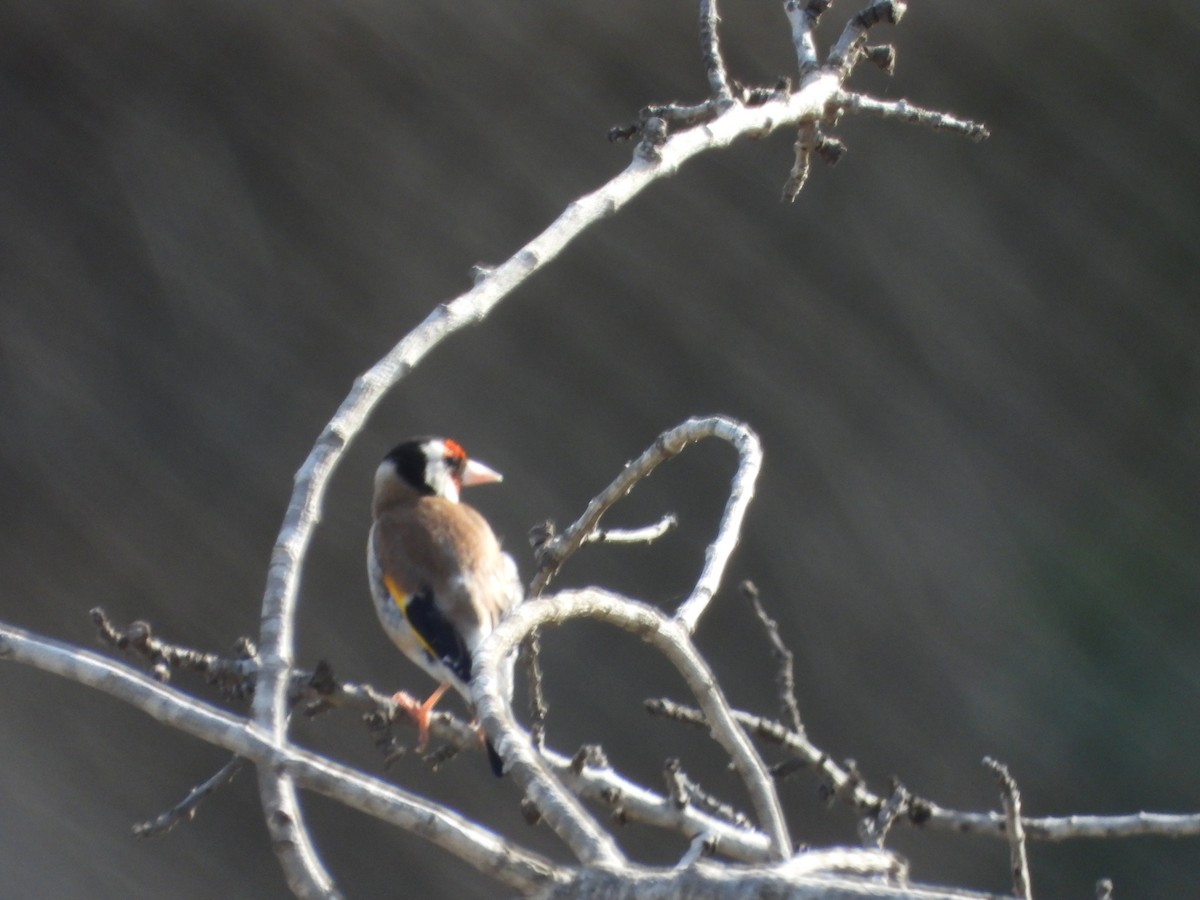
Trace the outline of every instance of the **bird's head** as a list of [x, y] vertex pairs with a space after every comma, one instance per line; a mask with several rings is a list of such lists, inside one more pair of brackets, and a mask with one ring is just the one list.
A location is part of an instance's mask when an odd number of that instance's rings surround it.
[[439, 496], [458, 503], [461, 488], [470, 486], [502, 481], [502, 476], [488, 466], [469, 458], [461, 445], [451, 439], [434, 437], [422, 437], [406, 441], [396, 446], [384, 459], [376, 472], [376, 496], [394, 490], [398, 487], [407, 488], [419, 496]]

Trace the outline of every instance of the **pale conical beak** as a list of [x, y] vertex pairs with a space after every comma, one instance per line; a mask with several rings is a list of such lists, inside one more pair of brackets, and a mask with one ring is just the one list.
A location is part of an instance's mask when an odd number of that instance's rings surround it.
[[500, 482], [504, 479], [500, 473], [475, 460], [469, 459], [465, 465], [461, 478], [461, 485], [465, 487]]

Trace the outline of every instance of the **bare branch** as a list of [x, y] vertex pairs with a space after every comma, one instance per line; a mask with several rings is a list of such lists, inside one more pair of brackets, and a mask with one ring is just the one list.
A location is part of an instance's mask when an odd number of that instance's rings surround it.
[[[253, 696], [259, 668], [252, 644], [242, 637], [235, 645], [237, 656], [230, 658], [163, 641], [154, 636], [150, 623], [138, 620], [123, 630], [113, 625], [101, 608], [90, 612], [104, 640], [116, 648], [133, 653], [151, 663], [153, 678], [166, 684], [172, 670], [199, 672], [228, 699], [243, 700]], [[299, 708], [306, 717], [313, 717], [335, 708], [352, 709], [365, 715], [377, 743], [389, 745], [385, 755], [390, 758], [406, 751], [403, 747], [397, 751], [389, 729], [395, 724], [416, 728], [414, 720], [408, 714], [401, 714], [393, 695], [384, 694], [370, 685], [338, 680], [327, 662], [321, 659], [312, 670], [292, 669], [288, 695], [292, 708]], [[462, 750], [482, 751], [476, 730], [449, 712], [439, 711], [430, 716], [430, 735], [446, 744], [426, 758], [435, 764]]]
[[703, 63], [710, 86], [710, 93], [720, 107], [734, 103], [725, 64], [721, 54], [718, 30], [720, 19], [717, 7], [717, 0], [700, 0], [700, 39]]
[[[1088, 815], [1075, 815], [1056, 817], [1022, 817], [1026, 838], [1053, 842], [1084, 838], [1092, 839], [1142, 836], [1189, 837], [1200, 836], [1200, 813], [1172, 814], [1145, 812], [1110, 816]], [[933, 804], [927, 804], [929, 824], [940, 829], [971, 833], [981, 833], [1005, 836], [1005, 817], [998, 813], [970, 813], [945, 809]]]
[[698, 834], [692, 840], [688, 849], [676, 865], [676, 869], [684, 869], [696, 864], [703, 857], [713, 855], [715, 848], [713, 839], [708, 834]]
[[678, 809], [683, 809], [694, 804], [710, 814], [739, 828], [746, 829], [752, 827], [747, 816], [703, 789], [700, 785], [689, 777], [683, 769], [681, 761], [677, 758], [669, 758], [664, 765], [664, 774], [669, 802]]
[[475, 662], [479, 670], [472, 682], [472, 698], [488, 736], [523, 789], [536, 801], [546, 820], [575, 851], [596, 852], [595, 838], [589, 834], [592, 822], [534, 752], [527, 735], [518, 728], [500, 690], [501, 663], [531, 629], [580, 617], [606, 622], [634, 634], [653, 645], [678, 669], [699, 703], [715, 740], [730, 754], [735, 768], [745, 783], [761, 823], [771, 837], [773, 854], [778, 860], [791, 855], [790, 839], [775, 788], [762, 760], [736, 722], [710, 669], [692, 645], [689, 633], [677, 619], [669, 619], [654, 608], [606, 591], [563, 591], [556, 595], [532, 599], [513, 609], [477, 651]]
[[[737, 822], [735, 816], [721, 812], [724, 820], [707, 815], [702, 805], [680, 808], [669, 799], [630, 782], [608, 767], [602, 755], [594, 753], [580, 759], [568, 759], [540, 745], [531, 727], [531, 738], [568, 788], [580, 797], [610, 806], [619, 821], [636, 821], [688, 835], [710, 834], [724, 856], [748, 862], [763, 862], [769, 857], [769, 839], [764, 833]], [[294, 669], [291, 692], [293, 702], [302, 705], [306, 717], [336, 708], [354, 710], [366, 716], [373, 738], [385, 756], [385, 766], [407, 749], [396, 745], [391, 726], [416, 727], [410, 716], [397, 714], [397, 706], [392, 698], [367, 685], [335, 679], [327, 664], [319, 663], [312, 672]], [[476, 730], [464, 721], [443, 710], [430, 717], [430, 734], [443, 746], [425, 758], [435, 765], [456, 752], [481, 750]], [[166, 656], [184, 659], [207, 659], [212, 670], [223, 670], [236, 661], [239, 681], [221, 685], [223, 694], [230, 690], [239, 696], [251, 696], [258, 665], [253, 660], [229, 660], [175, 645], [164, 645]], [[102, 616], [115, 645], [119, 636], [126, 635]], [[695, 786], [689, 784], [689, 796], [695, 796]], [[141, 633], [147, 633], [150, 627], [143, 622]]]
[[717, 416], [712, 421], [712, 435], [733, 444], [739, 455], [739, 465], [731, 484], [731, 490], [716, 537], [706, 551], [704, 568], [692, 593], [676, 610], [676, 619], [690, 633], [694, 632], [700, 618], [718, 588], [728, 561], [740, 538], [742, 522], [754, 493], [755, 484], [762, 464], [762, 449], [757, 435], [746, 426]]
[[525, 892], [569, 877], [569, 871], [514, 845], [494, 833], [423, 798], [302, 749], [276, 743], [257, 726], [197, 700], [105, 657], [0, 624], [0, 658], [27, 664], [95, 689], [133, 705], [158, 721], [252, 761], [261, 769], [272, 769], [297, 784], [327, 796], [374, 817], [421, 835], [474, 867], [514, 889]]
[[716, 866], [700, 858], [691, 865], [665, 870], [643, 870], [631, 872], [584, 870], [569, 882], [548, 887], [536, 895], [541, 900], [578, 900], [582, 898], [636, 897], [640, 900], [671, 900], [682, 897], [719, 897], [731, 900], [752, 900], [763, 897], [786, 897], [790, 900], [850, 900], [854, 898], [877, 900], [997, 900], [997, 895], [971, 891], [910, 885], [891, 873], [899, 869], [895, 857], [880, 851], [854, 850], [814, 851], [804, 852], [776, 865], [748, 870]]
[[866, 815], [860, 820], [859, 831], [865, 845], [882, 849], [888, 834], [893, 824], [909, 810], [912, 795], [897, 781], [893, 781], [892, 790], [886, 801], [882, 804], [874, 815]]
[[819, 130], [816, 122], [806, 122], [799, 127], [794, 148], [794, 162], [783, 189], [781, 199], [787, 202], [794, 202], [806, 183], [811, 169], [811, 157], [819, 141]]
[[[533, 726], [530, 737], [563, 782], [576, 796], [612, 807], [616, 821], [635, 821], [680, 833], [686, 836], [709, 835], [717, 852], [726, 857], [752, 863], [769, 859], [769, 840], [766, 834], [753, 828], [732, 810], [720, 808], [684, 777], [686, 798], [697, 801], [681, 807], [669, 798], [645, 789], [611, 769], [599, 751], [569, 759], [541, 745]], [[398, 714], [394, 700], [368, 685], [336, 680], [330, 667], [321, 661], [312, 672], [293, 671], [291, 694], [294, 703], [301, 705], [307, 717], [335, 708], [350, 709], [364, 714], [373, 738], [385, 757], [385, 766], [407, 749], [397, 745], [391, 731], [393, 725], [415, 728], [412, 718]], [[434, 766], [462, 750], [480, 751], [479, 735], [471, 725], [447, 712], [437, 712], [430, 718], [430, 733], [443, 747], [426, 757]], [[221, 685], [223, 694], [231, 691], [239, 696], [252, 696], [257, 661], [237, 659], [237, 681]], [[165, 654], [172, 658], [208, 660], [210, 670], [225, 670], [232, 661], [176, 645], [163, 645]], [[121, 632], [101, 612], [96, 618], [107, 631], [110, 643], [129, 647]], [[536, 630], [522, 646], [523, 650], [537, 634]], [[148, 633], [150, 626], [143, 623], [142, 631]]]
[[632, 529], [596, 529], [585, 537], [583, 544], [601, 543], [616, 544], [641, 543], [652, 543], [676, 528], [678, 524], [678, 518], [673, 514], [666, 514], [655, 524]]
[[1010, 865], [1014, 888], [1014, 896], [1019, 900], [1030, 900], [1032, 895], [1025, 836], [1021, 815], [1021, 801], [1019, 789], [1008, 768], [1002, 763], [990, 757], [984, 759], [984, 766], [992, 771], [1001, 789], [1001, 796], [1005, 814], [1005, 827], [1010, 847]]
[[752, 582], [746, 580], [741, 587], [742, 592], [752, 603], [756, 615], [766, 631], [778, 668], [776, 677], [777, 689], [782, 709], [789, 719], [794, 733], [802, 735], [804, 732], [795, 692], [794, 665], [793, 655], [784, 642], [779, 632], [778, 623], [768, 615], [762, 604], [758, 590]]
[[[735, 718], [748, 734], [778, 745], [796, 757], [798, 767], [812, 768], [826, 780], [832, 794], [856, 807], [874, 813], [883, 801], [869, 792], [849, 767], [843, 767], [809, 741], [804, 734], [791, 731], [778, 722], [743, 711], [734, 711]], [[701, 712], [666, 699], [654, 699], [645, 701], [645, 707], [650, 714], [670, 718], [698, 728], [706, 728], [706, 720]], [[777, 771], [775, 777], [782, 777]]]
[[[1200, 836], [1200, 813], [1174, 814], [1139, 812], [1134, 814], [1110, 816], [1076, 815], [1057, 817], [1021, 817], [1027, 839], [1057, 842], [1066, 840], [1146, 836], [1189, 837]], [[776, 778], [799, 768], [811, 768], [830, 784], [830, 794], [866, 813], [875, 816], [888, 800], [871, 792], [849, 765], [843, 766], [813, 744], [805, 735], [792, 732], [781, 723], [745, 711], [735, 710], [734, 716], [749, 735], [779, 746], [796, 757], [795, 764], [776, 767]], [[1006, 838], [1006, 820], [1003, 814], [994, 812], [976, 813], [948, 809], [926, 799], [910, 795], [901, 820], [914, 827], [968, 834], [980, 834]], [[707, 727], [702, 712], [665, 699], [652, 699], [645, 702], [647, 712], [699, 728]]]
[[982, 123], [958, 118], [948, 114], [916, 106], [905, 100], [893, 101], [881, 101], [860, 93], [844, 92], [834, 102], [848, 112], [865, 113], [888, 119], [895, 119], [906, 123], [923, 125], [937, 131], [946, 131], [963, 135], [974, 141], [981, 141], [991, 136], [988, 128]]
[[818, 55], [813, 36], [813, 32], [822, 13], [829, 7], [831, 0], [784, 0], [784, 10], [790, 22], [800, 75], [804, 77], [819, 66]]
[[191, 790], [181, 802], [152, 820], [136, 824], [133, 828], [134, 837], [142, 838], [165, 834], [181, 822], [192, 820], [202, 802], [222, 787], [230, 782], [245, 765], [246, 760], [239, 756], [235, 756], [212, 776]]
[[254, 645], [247, 639], [239, 640], [235, 648], [236, 656], [232, 657], [204, 652], [165, 641], [155, 636], [151, 624], [140, 619], [121, 630], [111, 622], [103, 608], [96, 607], [89, 612], [102, 640], [114, 648], [137, 655], [150, 665], [153, 677], [164, 683], [169, 682], [171, 670], [193, 671], [203, 676], [207, 683], [217, 686], [225, 698], [239, 700], [252, 696], [258, 667]]
[[604, 762], [584, 761], [577, 765], [570, 759], [546, 748], [542, 753], [558, 776], [571, 791], [582, 798], [607, 805], [614, 810], [614, 819], [620, 822], [634, 821], [678, 832], [689, 838], [704, 834], [711, 836], [717, 853], [725, 857], [749, 863], [761, 863], [769, 860], [771, 852], [770, 840], [764, 832], [753, 828], [743, 828], [712, 816], [691, 805], [681, 808], [668, 797], [646, 789], [624, 778]]

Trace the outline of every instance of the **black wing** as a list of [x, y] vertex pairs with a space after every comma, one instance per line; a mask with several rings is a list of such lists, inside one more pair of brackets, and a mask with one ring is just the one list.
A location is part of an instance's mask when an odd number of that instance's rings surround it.
[[413, 596], [405, 606], [405, 617], [431, 654], [450, 669], [465, 683], [469, 683], [471, 676], [471, 656], [461, 635], [436, 607], [432, 590], [425, 587]]

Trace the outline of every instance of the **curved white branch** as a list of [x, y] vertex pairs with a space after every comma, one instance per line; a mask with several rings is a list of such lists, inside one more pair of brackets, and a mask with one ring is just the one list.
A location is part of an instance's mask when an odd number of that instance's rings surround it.
[[731, 442], [739, 454], [739, 466], [732, 481], [730, 493], [716, 537], [707, 549], [704, 568], [693, 592], [677, 609], [676, 618], [689, 633], [694, 632], [699, 619], [717, 590], [729, 559], [740, 538], [742, 522], [753, 495], [763, 456], [760, 442], [756, 434], [745, 425], [722, 417], [715, 417], [711, 420], [712, 436]]
[[581, 617], [605, 622], [641, 637], [661, 652], [677, 668], [705, 714], [713, 738], [727, 751], [745, 785], [764, 829], [770, 837], [772, 859], [786, 859], [793, 851], [775, 785], [760, 756], [734, 718], [714, 675], [692, 644], [689, 632], [678, 622], [653, 607], [604, 590], [571, 590], [530, 600], [512, 610], [476, 652], [477, 673], [472, 682], [472, 698], [486, 732], [520, 786], [528, 792], [549, 825], [570, 845], [576, 854], [607, 855], [605, 841], [611, 840], [558, 780], [515, 721], [500, 688], [502, 662], [533, 629]]
[[539, 569], [529, 592], [535, 597], [547, 586], [565, 560], [590, 538], [605, 513], [659, 465], [682, 452], [685, 447], [706, 438], [715, 437], [731, 443], [739, 453], [739, 463], [716, 537], [706, 550], [705, 564], [693, 592], [677, 609], [676, 618], [689, 632], [693, 632], [700, 617], [716, 592], [728, 561], [740, 538], [741, 525], [754, 492], [755, 483], [762, 464], [761, 444], [755, 433], [744, 424], [723, 416], [690, 419], [663, 433], [638, 458], [627, 464], [612, 482], [588, 504], [582, 515], [560, 535], [547, 542], [539, 552]]

